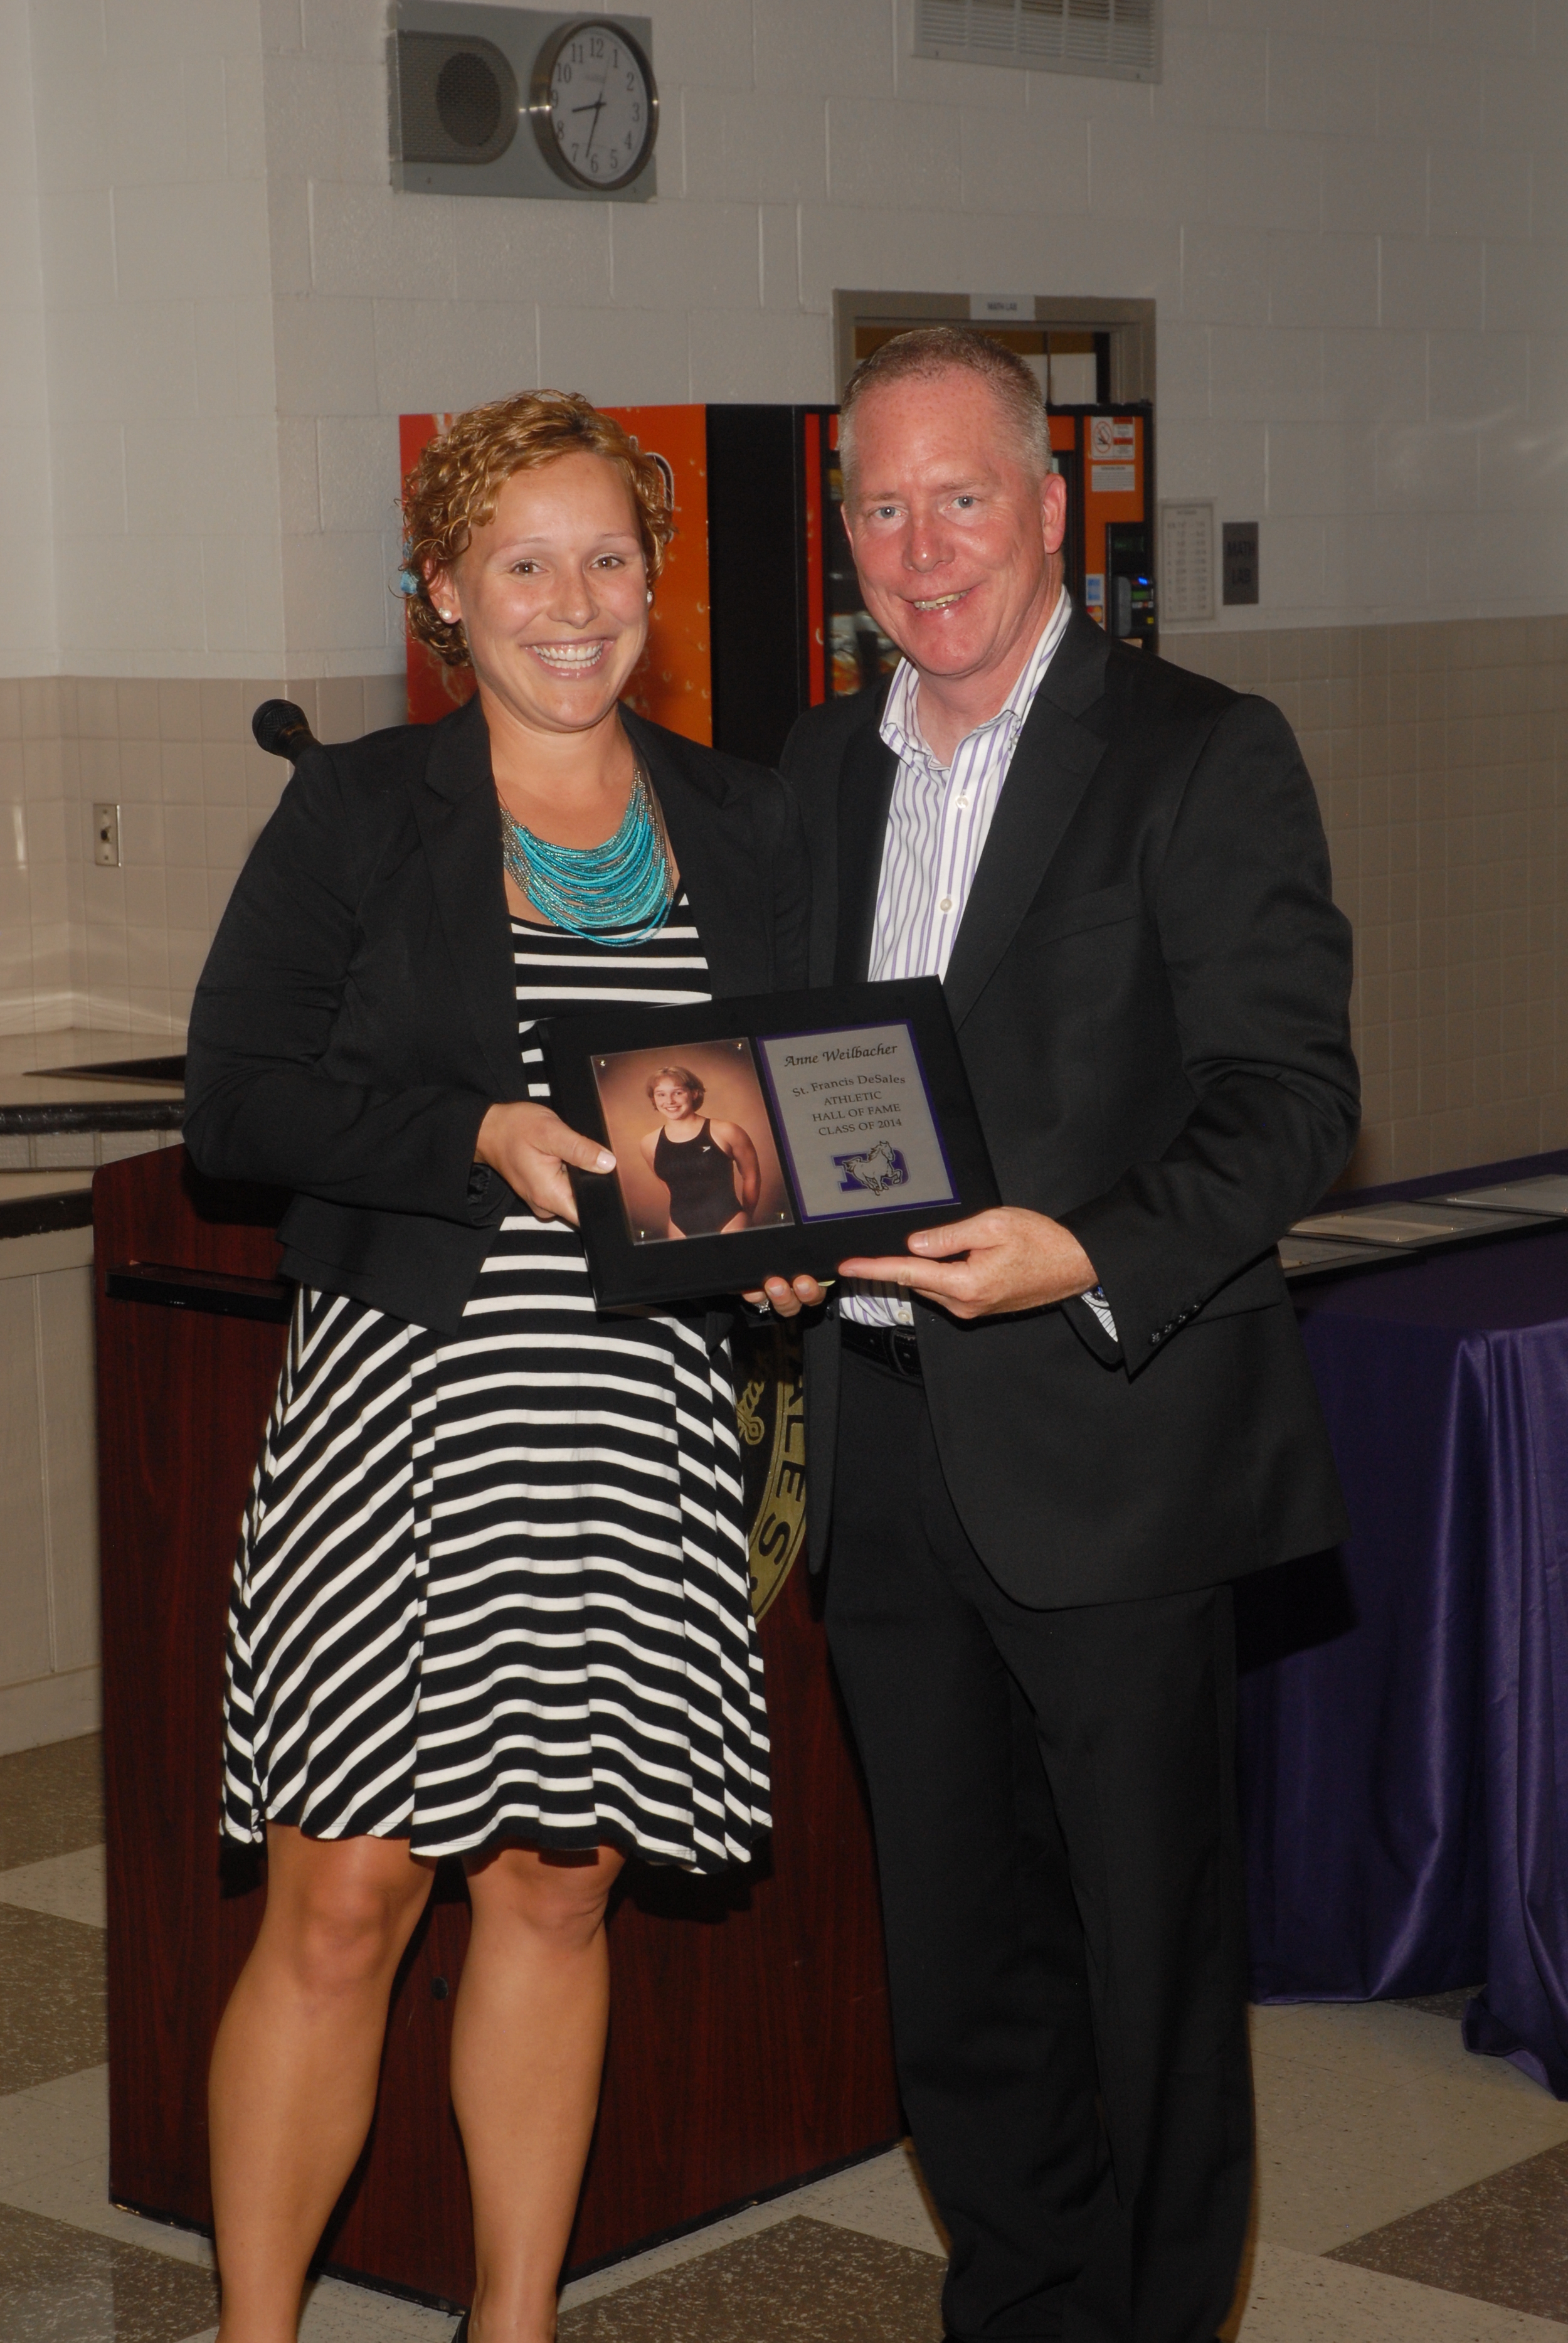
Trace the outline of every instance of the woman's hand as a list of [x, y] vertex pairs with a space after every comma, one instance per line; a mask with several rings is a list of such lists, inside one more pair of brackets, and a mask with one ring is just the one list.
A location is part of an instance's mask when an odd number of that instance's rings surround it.
[[492, 1104], [481, 1123], [475, 1148], [476, 1159], [494, 1168], [539, 1220], [560, 1219], [577, 1227], [578, 1216], [566, 1166], [604, 1173], [615, 1170], [615, 1158], [601, 1144], [571, 1130], [551, 1109], [528, 1101]]
[[809, 1274], [800, 1273], [792, 1282], [780, 1276], [767, 1280], [764, 1288], [745, 1292], [741, 1298], [755, 1307], [769, 1305], [776, 1315], [785, 1319], [794, 1318], [803, 1309], [818, 1306], [825, 1298], [825, 1287]]

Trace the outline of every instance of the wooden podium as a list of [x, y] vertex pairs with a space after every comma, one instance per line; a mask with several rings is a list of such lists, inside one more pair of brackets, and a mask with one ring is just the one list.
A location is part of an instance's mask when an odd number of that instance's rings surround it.
[[[222, 1638], [236, 1539], [284, 1348], [288, 1291], [276, 1280], [277, 1195], [204, 1183], [174, 1149], [106, 1166], [95, 1180], [107, 1836], [112, 2198], [154, 2217], [209, 2227], [206, 2074], [215, 2026], [261, 1916], [263, 1865], [218, 1839]], [[900, 2129], [869, 1825], [804, 1569], [794, 1571], [761, 1624], [773, 1747], [773, 1841], [759, 1864], [713, 1881], [630, 1865], [611, 1916], [612, 2011], [601, 2113], [568, 2259], [578, 2272], [893, 2142]], [[338, 2274], [454, 2307], [470, 2299], [473, 2267], [466, 2176], [447, 2090], [447, 2037], [469, 1922], [460, 1865], [445, 1865], [393, 1994], [376, 2127], [323, 2243], [324, 2266]]]

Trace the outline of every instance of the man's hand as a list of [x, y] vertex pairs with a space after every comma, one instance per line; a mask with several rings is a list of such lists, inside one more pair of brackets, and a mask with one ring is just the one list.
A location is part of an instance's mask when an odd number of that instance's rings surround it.
[[756, 1308], [769, 1302], [777, 1316], [787, 1319], [797, 1316], [802, 1309], [817, 1306], [825, 1299], [825, 1289], [814, 1277], [802, 1272], [791, 1282], [780, 1276], [765, 1280], [764, 1288], [745, 1292], [742, 1298]]
[[476, 1160], [490, 1164], [540, 1220], [558, 1219], [578, 1226], [578, 1215], [566, 1168], [569, 1164], [585, 1171], [609, 1172], [615, 1169], [615, 1157], [598, 1142], [572, 1131], [551, 1109], [533, 1102], [517, 1101], [491, 1105], [481, 1124], [475, 1147]]
[[1000, 1207], [959, 1222], [910, 1234], [908, 1256], [848, 1260], [839, 1264], [842, 1276], [895, 1283], [936, 1302], [960, 1320], [1040, 1308], [1081, 1295], [1098, 1284], [1097, 1273], [1084, 1251], [1067, 1229], [1043, 1214], [1020, 1208]]

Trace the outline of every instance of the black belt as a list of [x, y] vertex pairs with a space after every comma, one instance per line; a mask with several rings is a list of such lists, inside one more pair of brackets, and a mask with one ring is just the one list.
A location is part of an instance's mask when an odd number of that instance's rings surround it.
[[839, 1322], [842, 1347], [903, 1378], [924, 1381], [917, 1335], [912, 1331], [869, 1325], [841, 1316]]

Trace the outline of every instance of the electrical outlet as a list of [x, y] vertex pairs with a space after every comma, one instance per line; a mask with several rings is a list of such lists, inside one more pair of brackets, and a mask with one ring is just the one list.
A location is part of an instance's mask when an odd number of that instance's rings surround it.
[[94, 859], [96, 866], [119, 867], [122, 860], [120, 843], [120, 809], [117, 803], [99, 803], [93, 806]]

